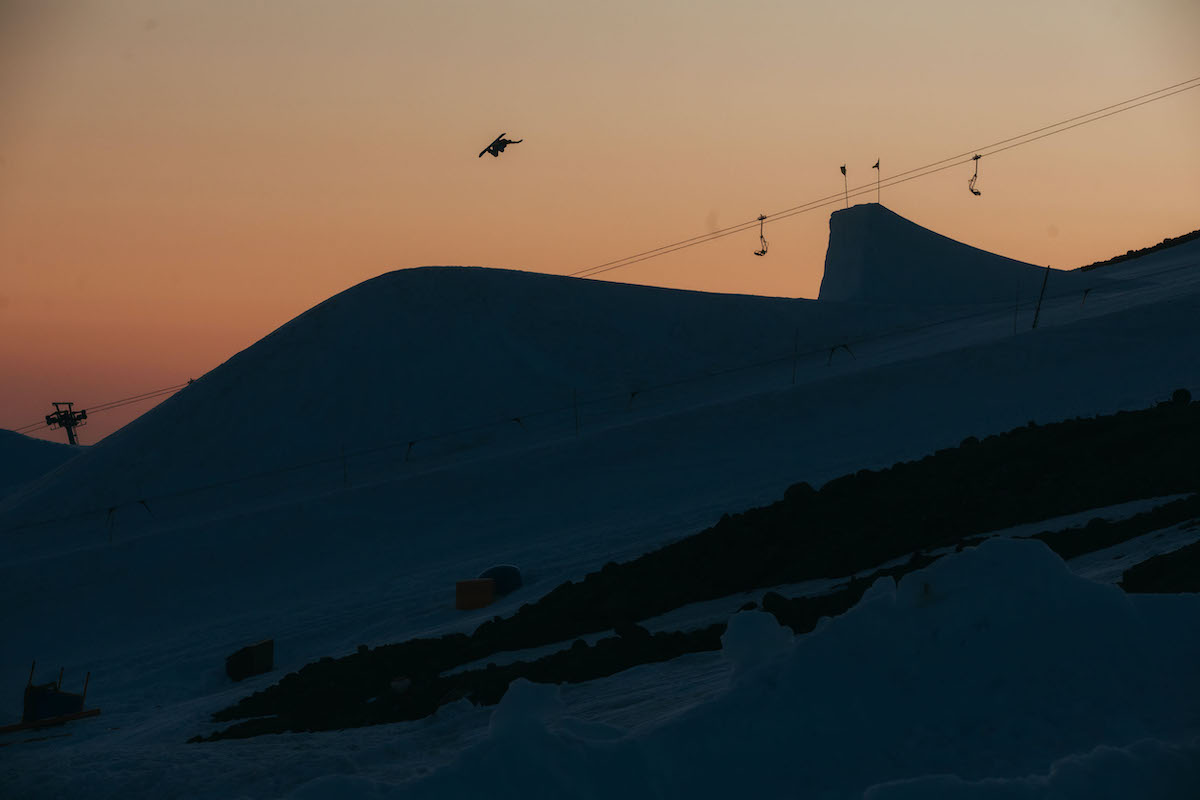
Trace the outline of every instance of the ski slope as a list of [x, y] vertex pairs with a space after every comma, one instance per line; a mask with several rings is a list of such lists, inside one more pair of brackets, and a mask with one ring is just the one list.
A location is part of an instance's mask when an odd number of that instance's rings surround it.
[[[724, 796], [773, 772], [739, 747], [690, 784], [676, 769], [685, 752], [666, 745], [685, 718], [707, 731], [751, 723], [738, 692], [764, 692], [750, 677], [730, 688], [733, 655], [697, 655], [548, 694], [539, 688], [505, 701], [528, 742], [465, 702], [426, 721], [335, 733], [184, 746], [187, 737], [213, 729], [208, 714], [316, 658], [420, 635], [469, 630], [609, 561], [630, 558], [712, 524], [722, 513], [772, 501], [789, 485], [880, 466], [1019, 425], [1147, 406], [1182, 386], [1200, 396], [1200, 242], [1074, 276], [1052, 274], [1034, 330], [1035, 299], [966, 303], [956, 289], [930, 303], [837, 302], [709, 295], [506, 271], [439, 267], [392, 272], [341, 293], [282, 327], [138, 420], [34, 482], [0, 497], [0, 582], [3, 586], [0, 717], [16, 719], [30, 660], [92, 678], [89, 699], [105, 711], [61, 738], [0, 748], [0, 792], [7, 796], [122, 796], [149, 785], [166, 797], [435, 796], [440, 787], [479, 788], [497, 758], [525, 757], [527, 781], [546, 781], [537, 766], [551, 756], [578, 796], [606, 796], [595, 763], [609, 763], [617, 776], [644, 776], [647, 795]], [[1169, 719], [1127, 713], [1125, 700], [1103, 736], [1091, 736], [1092, 717], [1059, 719], [1067, 749], [1000, 753], [993, 772], [948, 735], [930, 733], [928, 764], [905, 772], [866, 747], [861, 781], [822, 772], [818, 748], [809, 779], [837, 796], [919, 797], [926, 765], [968, 797], [971, 783], [996, 778], [1014, 796], [1034, 795], [1068, 768], [1100, 775], [1115, 758], [1139, 776], [1196, 755], [1194, 702]], [[966, 623], [984, 613], [1002, 628], [988, 647], [1024, 649], [1060, 630], [1137, 618], [1145, 654], [1174, 638], [1181, 654], [1194, 653], [1195, 597], [1141, 598], [1070, 577], [1035, 542], [937, 566], [957, 586], [972, 585], [984, 565], [1021, 587], [1053, 577], [1043, 598], [1105, 597], [1099, 605], [1072, 603], [1037, 632], [1022, 630], [1020, 596], [997, 608], [983, 586], [935, 625]], [[895, 253], [924, 299], [949, 276], [1002, 268], [999, 285], [1031, 273], [911, 225], [880, 224], [881, 207], [861, 206], [833, 214], [827, 272], [850, 265], [869, 279], [857, 238], [871, 236], [871, 253]], [[916, 712], [898, 692], [934, 700], [935, 687], [880, 679], [891, 662], [856, 621], [836, 619], [826, 628], [852, 651], [822, 650], [831, 703], [858, 704], [865, 683], [880, 683], [857, 719], [901, 725]], [[499, 562], [520, 564], [528, 582], [519, 592], [478, 613], [453, 611], [453, 582]], [[954, 703], [979, 712], [938, 719], [947, 726], [997, 716], [1010, 727], [1028, 707], [999, 702], [1020, 697], [1023, 685], [1010, 679], [1006, 694], [964, 684]], [[267, 636], [276, 640], [276, 672], [232, 686], [222, 671], [224, 655]], [[769, 630], [747, 652], [779, 650], [778, 672], [762, 672], [764, 684], [790, 683], [810, 665], [784, 663], [818, 632], [783, 647]], [[902, 588], [857, 614], [928, 633], [930, 621], [912, 617]], [[1196, 671], [1173, 661], [1163, 682], [1138, 688], [1153, 711]], [[798, 687], [791, 718], [762, 726], [762, 740], [801, 727], [808, 696]], [[1136, 674], [1143, 662], [1115, 657], [1130, 639], [1111, 639], [1114, 676]], [[1058, 651], [1053, 669], [1077, 670], [1093, 656]], [[917, 665], [943, 657], [936, 647], [909, 654]], [[762, 795], [793, 794], [776, 781]]]
[[18, 490], [26, 484], [39, 478], [82, 452], [84, 448], [44, 441], [10, 431], [0, 430], [0, 497]]

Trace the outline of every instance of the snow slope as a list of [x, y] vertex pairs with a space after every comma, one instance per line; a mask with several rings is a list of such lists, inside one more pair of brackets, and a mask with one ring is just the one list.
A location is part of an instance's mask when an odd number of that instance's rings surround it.
[[[1015, 298], [1036, 299], [1045, 278], [1045, 269], [971, 247], [921, 227], [878, 204], [863, 204], [831, 214], [830, 238], [819, 296], [820, 300], [919, 306], [992, 303], [1012, 304]], [[1104, 278], [1098, 275], [1087, 277], [1058, 270], [1048, 279], [1059, 293]]]
[[[418, 457], [469, 446], [543, 424], [550, 410], [564, 418], [579, 410], [593, 427], [605, 414], [624, 424], [634, 406], [630, 395], [779, 358], [804, 351], [926, 318], [903, 309], [860, 315], [813, 301], [705, 294], [480, 268], [429, 267], [389, 273], [354, 287], [304, 313], [90, 450], [85, 457], [30, 493], [0, 508], [43, 508], [48, 497], [59, 497], [59, 513], [110, 506], [177, 490], [388, 444], [399, 447], [403, 457], [411, 440], [419, 443]], [[704, 386], [704, 402], [711, 398], [712, 386]]]
[[[419, 782], [485, 742], [491, 710], [456, 706], [425, 722], [325, 735], [293, 735], [194, 747], [181, 742], [212, 727], [207, 715], [315, 658], [409, 637], [470, 629], [608, 561], [632, 557], [713, 523], [722, 513], [774, 500], [789, 484], [886, 464], [1026, 423], [1147, 406], [1182, 385], [1200, 397], [1200, 242], [1088, 273], [1092, 292], [1051, 295], [1032, 331], [1032, 305], [941, 310], [703, 295], [498, 271], [434, 268], [391, 273], [347, 291], [293, 321], [35, 486], [0, 503], [0, 686], [21, 687], [34, 657], [48, 670], [65, 665], [69, 683], [92, 671], [89, 698], [105, 711], [59, 738], [0, 749], [0, 795], [113, 797], [143, 792], [190, 797], [371, 796], [424, 791]], [[561, 690], [570, 714], [648, 736], [694, 706], [699, 726], [735, 712], [721, 702], [731, 665], [719, 655], [695, 657]], [[1079, 767], [1092, 776], [1115, 763], [1170, 765], [1199, 732], [1178, 718], [1113, 716], [1115, 751], [1071, 750], [1034, 765], [1025, 752], [991, 773], [966, 760], [948, 738], [930, 744], [963, 784], [994, 777], [1012, 797]], [[528, 585], [492, 608], [466, 613], [452, 610], [453, 581], [502, 561], [521, 565]], [[1052, 618], [1094, 627], [1118, 610], [1187, 643], [1175, 600], [1130, 597], [1128, 609], [1106, 599], [1103, 615]], [[276, 639], [277, 672], [234, 686], [222, 674], [225, 654], [268, 635]], [[937, 780], [872, 761], [876, 791], [904, 797], [901, 781]], [[828, 701], [853, 709], [863, 673], [840, 664]], [[1032, 571], [1018, 582], [1041, 581], [1049, 568], [1034, 554], [1001, 558], [996, 569]], [[1021, 604], [996, 607], [997, 647], [1019, 634]], [[1061, 718], [1072, 748], [1087, 748], [1085, 715]], [[70, 510], [51, 498], [58, 481], [71, 481], [84, 497]], [[20, 716], [20, 693], [0, 694], [0, 719]], [[909, 606], [897, 600], [891, 622], [921, 629]], [[1078, 587], [1055, 577], [1046, 597], [1076, 597]], [[982, 684], [961, 705], [995, 710]], [[1077, 672], [1093, 669], [1082, 654], [1054, 656]], [[568, 759], [562, 773], [586, 781], [586, 767]], [[816, 777], [842, 792], [850, 786], [831, 771]], [[399, 446], [371, 452], [364, 446], [394, 437]], [[940, 650], [906, 651], [915, 664]], [[438, 439], [428, 433], [440, 426], [461, 426]], [[434, 781], [463, 780], [461, 766]], [[739, 759], [712, 762], [737, 773]]]
[[43, 475], [83, 452], [83, 448], [36, 439], [6, 430], [0, 430], [0, 497]]

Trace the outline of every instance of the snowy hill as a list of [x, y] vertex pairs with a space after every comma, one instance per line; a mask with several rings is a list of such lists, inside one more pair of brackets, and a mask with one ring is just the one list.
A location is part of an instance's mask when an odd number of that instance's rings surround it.
[[22, 485], [39, 477], [85, 451], [83, 448], [36, 439], [6, 430], [0, 430], [0, 497]]
[[[1093, 271], [1070, 292], [1050, 292], [1033, 331], [1033, 300], [969, 307], [948, 278], [957, 256], [915, 243], [935, 237], [860, 207], [839, 214], [840, 236], [876, 236], [872, 248], [907, 263], [912, 284], [940, 288], [932, 306], [907, 304], [907, 283], [869, 304], [703, 295], [504, 271], [436, 267], [391, 273], [348, 290], [289, 323], [61, 469], [0, 502], [0, 631], [0, 720], [18, 719], [30, 660], [39, 659], [39, 680], [65, 665], [68, 685], [92, 672], [88, 699], [104, 712], [44, 741], [11, 743], [0, 761], [0, 795], [98, 797], [154, 791], [163, 796], [219, 797], [432, 796], [474, 780], [502, 754], [518, 771], [509, 788], [533, 791], [548, 753], [579, 788], [595, 777], [594, 758], [609, 758], [613, 775], [649, 775], [653, 787], [681, 762], [665, 750], [682, 729], [715, 732], [702, 774], [679, 785], [717, 787], [746, 765], [748, 786], [766, 762], [722, 739], [719, 730], [745, 731], [747, 748], [777, 740], [819, 700], [804, 773], [839, 797], [863, 794], [816, 742], [828, 721], [843, 746], [868, 725], [866, 774], [878, 797], [930, 796], [948, 786], [963, 797], [984, 780], [1006, 796], [1095, 795], [1104, 775], [1173, 775], [1160, 797], [1181, 797], [1200, 733], [1194, 702], [1160, 714], [1188, 668], [1163, 661], [1160, 680], [1129, 686], [1149, 653], [1194, 653], [1194, 597], [1129, 597], [1078, 582], [1036, 544], [945, 561], [929, 576], [877, 592], [873, 604], [792, 643], [767, 631], [750, 646], [644, 667], [560, 691], [566, 717], [538, 728], [557, 713], [555, 698], [514, 696], [504, 712], [453, 703], [431, 720], [326, 734], [293, 734], [203, 745], [182, 744], [211, 725], [210, 714], [316, 659], [407, 638], [464, 631], [535, 600], [562, 582], [707, 528], [722, 515], [776, 500], [788, 485], [879, 467], [1017, 426], [1149, 406], [1182, 386], [1200, 397], [1200, 241]], [[941, 682], [934, 667], [956, 640], [1014, 656], [1060, 631], [1105, 631], [1114, 663], [1095, 673], [1095, 660], [1064, 647], [1047, 652], [1046, 669], [1093, 676], [1067, 716], [1026, 718], [1023, 673], [981, 670], [973, 682]], [[453, 584], [496, 563], [519, 563], [527, 579], [522, 590], [479, 612], [454, 611]], [[276, 641], [276, 671], [232, 685], [222, 662], [236, 648], [269, 636]], [[1030, 733], [1067, 742], [1068, 757], [983, 749]], [[912, 747], [892, 753], [880, 743], [914, 715], [942, 721], [953, 733], [916, 726]], [[775, 666], [731, 680], [744, 656], [773, 651]], [[780, 685], [790, 686], [769, 725], [737, 710], [770, 707]], [[918, 766], [958, 778], [917, 774], [905, 758], [923, 742], [929, 757]], [[922, 580], [951, 589], [928, 609], [916, 588]], [[1135, 551], [1187, 541], [1189, 531], [1170, 531]], [[827, 682], [819, 691], [792, 681], [807, 669]], [[1038, 596], [1059, 608], [1044, 618], [1030, 605]], [[943, 696], [962, 712], [925, 708]], [[1101, 720], [1089, 711], [1106, 701], [1115, 712]], [[1032, 598], [1003, 588], [1039, 587]], [[888, 279], [865, 266], [859, 279]], [[999, 580], [971, 588], [982, 573]], [[69, 507], [56, 489], [72, 487]]]
[[[977, 249], [924, 229], [878, 204], [863, 204], [831, 214], [829, 246], [819, 296], [821, 300], [920, 306], [993, 303], [1013, 304], [1014, 298], [1036, 299], [1045, 278], [1046, 269]], [[1071, 291], [1098, 280], [1063, 271], [1053, 271], [1047, 286], [1055, 293]]]
[[419, 458], [520, 434], [522, 443], [531, 442], [550, 410], [564, 418], [581, 412], [589, 424], [626, 424], [656, 389], [817, 348], [925, 318], [904, 309], [854, 315], [837, 306], [810, 301], [687, 292], [480, 268], [427, 267], [389, 273], [355, 286], [301, 315], [101, 443], [26, 498], [14, 499], [8, 506], [43, 507], [46, 497], [59, 497], [59, 512], [106, 507], [190, 487], [389, 445], [405, 458], [411, 441]]

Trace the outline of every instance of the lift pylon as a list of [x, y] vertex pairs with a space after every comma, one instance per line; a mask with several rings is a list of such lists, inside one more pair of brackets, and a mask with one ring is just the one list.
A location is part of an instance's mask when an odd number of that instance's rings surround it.
[[55, 412], [45, 417], [46, 424], [51, 427], [63, 427], [67, 432], [69, 444], [74, 445], [78, 444], [75, 432], [76, 427], [86, 424], [87, 416], [87, 410], [73, 411], [73, 403], [67, 402], [54, 402]]

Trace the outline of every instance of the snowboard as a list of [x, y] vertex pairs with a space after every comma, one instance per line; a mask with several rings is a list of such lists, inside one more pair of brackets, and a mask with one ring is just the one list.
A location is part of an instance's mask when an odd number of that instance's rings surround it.
[[479, 157], [489, 152], [507, 133], [501, 133], [492, 142], [479, 153]]

